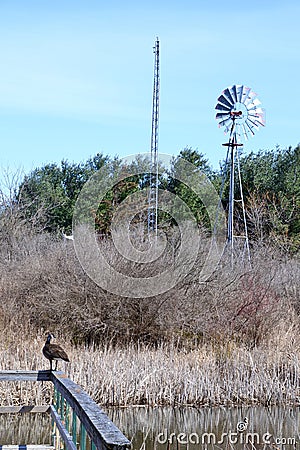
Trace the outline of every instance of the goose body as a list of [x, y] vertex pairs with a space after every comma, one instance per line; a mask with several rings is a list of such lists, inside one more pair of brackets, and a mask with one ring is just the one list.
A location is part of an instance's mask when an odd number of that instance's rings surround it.
[[51, 333], [49, 333], [45, 344], [42, 350], [43, 354], [50, 362], [50, 371], [52, 371], [52, 361], [56, 361], [55, 369], [53, 370], [57, 370], [57, 364], [58, 360], [62, 360], [68, 362], [69, 362], [69, 360], [68, 356], [64, 350], [59, 345], [55, 344], [51, 344], [51, 340], [53, 336]]

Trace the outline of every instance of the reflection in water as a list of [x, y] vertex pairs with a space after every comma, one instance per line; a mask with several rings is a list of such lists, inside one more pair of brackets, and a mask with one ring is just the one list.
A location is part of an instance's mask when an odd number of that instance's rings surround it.
[[107, 410], [109, 417], [133, 443], [133, 450], [160, 450], [187, 449], [191, 450], [202, 449], [235, 449], [240, 450], [253, 449], [294, 449], [300, 445], [300, 414], [297, 408], [265, 408], [261, 407], [253, 408], [239, 408], [205, 408], [201, 409], [191, 408], [135, 408], [113, 409]]
[[17, 445], [34, 444], [51, 444], [51, 418], [50, 414], [44, 413], [27, 413], [25, 414], [0, 414], [0, 445], [9, 445], [13, 444]]
[[[198, 449], [217, 450], [234, 449], [238, 450], [271, 449], [295, 449], [300, 447], [300, 411], [296, 408], [265, 408], [261, 407], [237, 408], [204, 408], [200, 409], [192, 408], [132, 408], [108, 409], [107, 413], [112, 420], [133, 443], [133, 450], [194, 450]], [[6, 414], [0, 415], [0, 445], [9, 444], [51, 444], [51, 415], [38, 413], [29, 414]]]

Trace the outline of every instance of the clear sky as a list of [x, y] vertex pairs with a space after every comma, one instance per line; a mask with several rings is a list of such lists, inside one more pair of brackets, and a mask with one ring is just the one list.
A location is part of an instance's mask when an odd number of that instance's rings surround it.
[[0, 0], [0, 166], [21, 167], [26, 171], [49, 162], [59, 162], [63, 159], [80, 162], [97, 153], [122, 156], [149, 151], [150, 145], [153, 69], [154, 56], [152, 50], [157, 35], [160, 40], [161, 81], [159, 147], [162, 153], [176, 154], [187, 145], [204, 153], [214, 167], [225, 157], [224, 148], [220, 145], [227, 140], [215, 121], [215, 104], [223, 89], [234, 84], [246, 84], [257, 93], [266, 111], [266, 126], [245, 144], [244, 152], [298, 145], [300, 141], [300, 82], [300, 37], [299, 28], [300, 0], [206, 1], [202, 0], [160, 1], [48, 0]]

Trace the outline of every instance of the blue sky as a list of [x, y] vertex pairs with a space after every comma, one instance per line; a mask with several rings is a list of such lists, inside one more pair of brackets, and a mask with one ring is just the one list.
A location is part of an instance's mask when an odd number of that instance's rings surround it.
[[215, 168], [225, 156], [222, 145], [226, 140], [215, 119], [215, 104], [223, 89], [234, 84], [244, 84], [256, 91], [266, 111], [266, 126], [245, 144], [244, 152], [298, 145], [300, 141], [299, 120], [300, 82], [300, 39], [299, 29], [300, 3], [296, 0], [236, 1], [141, 1], [34, 1], [0, 0], [0, 166], [28, 170], [50, 162], [59, 162], [63, 159], [80, 162], [99, 152], [113, 156], [122, 156], [149, 151], [150, 143], [153, 70], [153, 47], [156, 36], [160, 38], [161, 56], [161, 80], [159, 148], [162, 153], [176, 154], [187, 145], [203, 152]]

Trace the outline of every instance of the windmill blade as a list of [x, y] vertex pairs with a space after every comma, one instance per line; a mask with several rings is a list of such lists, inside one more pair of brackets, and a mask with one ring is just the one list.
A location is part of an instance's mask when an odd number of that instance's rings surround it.
[[257, 113], [252, 113], [248, 115], [248, 117], [249, 119], [254, 121], [258, 124], [262, 126], [266, 125], [265, 124], [264, 115], [256, 112]]
[[249, 104], [250, 105], [257, 96], [257, 94], [250, 90], [248, 93], [248, 94], [244, 102], [244, 103], [247, 108]]
[[250, 114], [256, 113], [255, 114], [257, 115], [261, 115], [263, 117], [265, 112], [263, 108], [259, 107], [257, 108], [255, 108], [255, 112], [251, 111], [250, 110]]
[[219, 122], [219, 127], [226, 126], [224, 127], [228, 127], [230, 128], [232, 124], [232, 119], [230, 118], [228, 118]]
[[230, 91], [232, 98], [233, 96], [234, 102], [235, 103], [239, 102], [238, 101], [236, 90], [236, 86], [235, 85], [227, 89]]
[[241, 103], [245, 103], [245, 101], [248, 97], [249, 92], [250, 94], [251, 89], [249, 87], [243, 86], [242, 94], [241, 99]]
[[250, 118], [248, 118], [249, 123], [252, 124], [252, 128], [253, 127], [257, 130], [259, 127], [257, 123], [256, 124], [256, 120], [257, 119], [253, 120]]
[[231, 107], [225, 106], [220, 103], [218, 103], [215, 108], [215, 109], [220, 111], [220, 112], [224, 111], [222, 112], [227, 112], [229, 114], [231, 110]]
[[229, 130], [232, 136], [234, 133], [238, 136], [248, 139], [249, 135], [254, 135], [256, 130], [265, 125], [265, 113], [263, 108], [260, 107], [261, 103], [257, 97], [257, 94], [248, 87], [243, 85], [234, 85], [225, 89], [222, 93], [215, 108], [217, 110], [216, 117], [220, 127], [223, 127], [226, 134]]
[[231, 107], [232, 108], [235, 102], [235, 99], [230, 90], [230, 88], [228, 88], [223, 91], [223, 95], [227, 98], [230, 103]]
[[246, 141], [247, 139], [248, 141], [248, 132], [246, 128], [245, 124], [242, 124], [243, 135]]
[[246, 120], [245, 124], [248, 128], [251, 134], [253, 135], [255, 134], [253, 128], [254, 128], [251, 124], [249, 120], [247, 118], [247, 122]]
[[254, 118], [259, 117], [259, 113], [255, 110], [251, 110], [253, 111], [249, 111], [248, 116], [249, 117]]
[[253, 109], [256, 109], [261, 103], [256, 97], [251, 103], [247, 105], [248, 112], [249, 111]]
[[261, 112], [256, 111], [257, 122], [262, 126], [265, 126], [265, 111], [264, 109], [260, 109], [263, 111]]
[[230, 118], [230, 113], [228, 112], [220, 112], [216, 114], [216, 119], [220, 119], [219, 118], [221, 119]]
[[237, 85], [236, 88], [237, 97], [237, 101], [240, 103], [242, 103], [242, 98], [243, 90], [244, 86], [242, 85]]
[[226, 96], [222, 94], [218, 99], [218, 102], [223, 105], [226, 106], [227, 106], [227, 108], [231, 109], [233, 105]]

